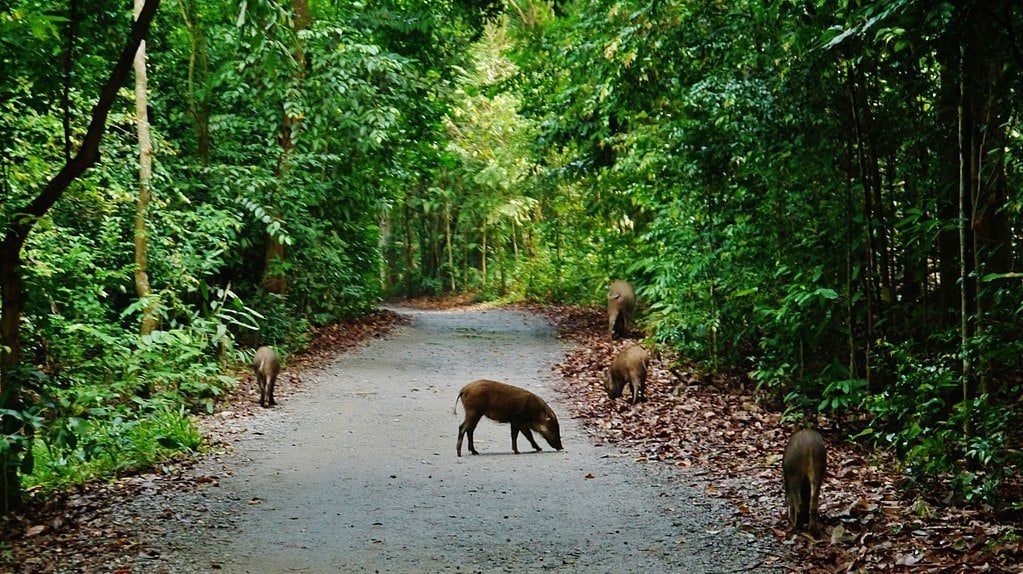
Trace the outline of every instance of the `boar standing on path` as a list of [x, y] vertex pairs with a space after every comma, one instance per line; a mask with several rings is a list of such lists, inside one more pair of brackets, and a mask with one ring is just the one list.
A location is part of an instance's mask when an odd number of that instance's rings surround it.
[[825, 444], [820, 434], [816, 430], [804, 429], [796, 432], [790, 439], [785, 450], [783, 461], [784, 486], [791, 532], [797, 531], [803, 526], [808, 524], [810, 533], [818, 533], [818, 514], [820, 489], [826, 469], [826, 453]]
[[633, 286], [626, 281], [616, 280], [611, 283], [608, 296], [608, 329], [611, 340], [625, 337], [631, 323], [636, 302], [636, 298]]
[[626, 384], [630, 385], [633, 404], [645, 400], [645, 382], [649, 360], [649, 353], [642, 346], [635, 344], [629, 344], [619, 352], [604, 376], [604, 386], [610, 398], [615, 399], [621, 397]]
[[483, 415], [500, 423], [511, 423], [512, 448], [515, 454], [519, 454], [517, 447], [517, 437], [520, 432], [525, 436], [536, 451], [542, 450], [533, 437], [531, 431], [537, 431], [556, 450], [563, 450], [557, 417], [545, 401], [531, 392], [521, 388], [489, 380], [476, 380], [462, 388], [456, 400], [461, 400], [465, 411], [465, 418], [460, 425], [456, 448], [457, 456], [461, 456], [463, 436], [468, 434], [468, 447], [470, 454], [479, 454], [474, 447], [473, 432]]
[[271, 347], [263, 346], [256, 350], [253, 361], [253, 366], [260, 394], [260, 406], [265, 407], [276, 405], [273, 394], [276, 380], [280, 369], [279, 362], [276, 352]]

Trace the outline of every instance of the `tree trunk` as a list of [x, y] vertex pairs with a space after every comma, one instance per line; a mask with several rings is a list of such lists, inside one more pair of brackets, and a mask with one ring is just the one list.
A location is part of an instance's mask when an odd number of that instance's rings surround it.
[[869, 168], [865, 148], [865, 137], [860, 105], [861, 99], [858, 94], [859, 90], [859, 74], [855, 72], [853, 64], [849, 64], [847, 77], [851, 124], [854, 132], [857, 167], [860, 180], [864, 188], [863, 199], [866, 257], [864, 268], [863, 287], [866, 298], [866, 335], [864, 341], [864, 375], [868, 388], [872, 393], [877, 391], [872, 372], [872, 348], [875, 337], [875, 321], [878, 306], [876, 284], [876, 256], [874, 235], [873, 204], [874, 195], [869, 180]]
[[[193, 121], [197, 140], [197, 153], [203, 165], [207, 165], [209, 159], [210, 145], [209, 118], [208, 73], [208, 60], [206, 52], [205, 34], [200, 20], [198, 7], [195, 0], [179, 0], [179, 6], [185, 26], [189, 33], [190, 41], [190, 50], [187, 80], [186, 108]], [[202, 87], [197, 89], [197, 84]]]
[[[21, 362], [20, 326], [24, 304], [21, 250], [35, 222], [49, 211], [73, 181], [98, 160], [100, 143], [105, 129], [106, 119], [119, 90], [130, 70], [139, 45], [146, 34], [161, 0], [147, 0], [132, 27], [127, 42], [102, 89], [80, 149], [47, 184], [40, 194], [11, 218], [0, 251], [0, 295], [2, 295], [0, 323], [0, 354], [0, 410], [20, 411], [23, 405], [22, 386], [26, 377]], [[23, 459], [24, 448], [16, 445], [0, 455], [0, 512], [6, 516], [21, 503], [19, 468]], [[29, 445], [34, 431], [6, 412], [0, 419], [0, 431], [9, 436], [21, 436]]]
[[67, 33], [67, 41], [64, 51], [62, 64], [63, 68], [62, 81], [62, 102], [64, 142], [64, 150], [65, 162], [70, 161], [72, 154], [71, 107], [70, 100], [70, 93], [72, 81], [74, 64], [74, 50], [77, 36], [78, 22], [78, 0], [70, 0]]
[[[269, 293], [284, 294], [287, 287], [286, 273], [274, 267], [279, 263], [283, 263], [286, 257], [285, 248], [276, 235], [268, 234], [264, 262], [263, 286]], [[292, 81], [300, 90], [303, 83], [306, 59], [301, 34], [312, 23], [307, 0], [294, 0], [293, 9], [295, 41], [292, 52], [295, 64]], [[300, 116], [284, 110], [279, 141], [281, 147], [276, 173], [279, 185], [283, 185], [290, 168], [291, 157], [294, 151], [294, 137], [300, 126], [302, 120]]]
[[454, 264], [454, 258], [452, 244], [451, 217], [450, 212], [450, 201], [445, 197], [445, 235], [448, 264], [448, 271], [450, 279], [450, 288], [453, 293], [456, 289], [456, 270]]
[[[139, 191], [134, 231], [135, 265], [134, 279], [137, 294], [140, 300], [152, 296], [148, 273], [148, 254], [149, 240], [146, 223], [152, 195], [153, 149], [148, 113], [147, 75], [146, 68], [146, 43], [144, 39], [140, 43], [134, 59], [136, 119], [139, 150]], [[143, 308], [140, 334], [145, 337], [154, 331], [158, 323], [158, 306], [155, 299], [150, 299]], [[134, 15], [136, 19], [145, 5], [145, 0], [134, 0]]]
[[[1004, 54], [1009, 51], [1012, 39], [1005, 40], [1010, 33], [995, 15], [1008, 10], [1008, 6], [1000, 2], [986, 2], [962, 8], [965, 27], [960, 70], [961, 78], [962, 136], [960, 158], [966, 163], [960, 167], [961, 201], [969, 201], [964, 227], [971, 236], [972, 245], [973, 335], [982, 341], [993, 316], [1002, 312], [1013, 313], [1015, 309], [996, 309], [996, 287], [982, 282], [986, 275], [1007, 273], [1012, 270], [1012, 230], [1004, 209], [1007, 201], [1006, 162], [1010, 102], [1014, 94], [1006, 69]], [[968, 399], [988, 393], [990, 366], [984, 353], [978, 353], [967, 385]]]
[[485, 288], [487, 284], [487, 224], [484, 222], [482, 230], [482, 245], [481, 250], [480, 265], [482, 277], [482, 284]]

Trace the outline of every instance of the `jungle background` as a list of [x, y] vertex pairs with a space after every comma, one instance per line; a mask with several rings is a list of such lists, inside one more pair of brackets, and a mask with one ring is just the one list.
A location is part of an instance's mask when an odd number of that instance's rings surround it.
[[[644, 336], [706, 378], [744, 386], [789, 425], [812, 420], [862, 448], [893, 455], [903, 487], [938, 505], [983, 509], [1011, 524], [1020, 511], [1021, 277], [1023, 7], [1018, 2], [614, 0], [417, 1], [245, 0], [82, 1], [0, 0], [0, 208], [3, 315], [0, 322], [2, 511], [9, 517], [27, 500], [73, 485], [143, 469], [203, 445], [192, 416], [216, 409], [254, 345], [273, 344], [285, 355], [303, 350], [318, 329], [371, 312], [383, 298], [472, 294], [476, 300], [602, 305], [610, 279], [628, 279], [638, 288]], [[998, 540], [1018, 540], [1010, 528]]]

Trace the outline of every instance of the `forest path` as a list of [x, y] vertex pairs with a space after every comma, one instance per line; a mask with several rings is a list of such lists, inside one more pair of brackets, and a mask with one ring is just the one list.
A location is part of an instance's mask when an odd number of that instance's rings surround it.
[[[436, 572], [779, 572], [781, 566], [762, 566], [774, 550], [772, 537], [758, 537], [729, 525], [732, 507], [683, 482], [670, 465], [638, 464], [592, 442], [552, 389], [551, 365], [562, 357], [563, 346], [544, 319], [516, 310], [474, 308], [449, 311], [395, 310], [411, 318], [411, 324], [304, 375], [305, 389], [245, 422], [247, 428], [234, 440], [233, 451], [204, 463], [220, 482], [202, 493], [203, 509], [213, 508], [201, 529], [167, 530], [160, 561], [163, 572], [214, 571], [229, 573]], [[533, 453], [524, 439], [520, 456], [511, 452], [509, 427], [484, 418], [474, 436], [480, 456], [455, 457], [455, 442], [463, 411], [452, 412], [459, 388], [476, 378], [491, 378], [526, 388], [545, 398], [559, 415], [565, 451], [554, 451], [538, 436], [543, 452]]]

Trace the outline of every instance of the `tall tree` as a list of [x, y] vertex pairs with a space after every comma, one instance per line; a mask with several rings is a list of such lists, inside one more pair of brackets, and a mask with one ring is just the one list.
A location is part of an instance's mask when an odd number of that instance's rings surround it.
[[24, 305], [22, 257], [22, 249], [35, 223], [49, 211], [73, 181], [97, 161], [108, 114], [119, 90], [130, 71], [139, 45], [147, 33], [161, 0], [147, 0], [130, 30], [126, 44], [103, 86], [93, 110], [89, 127], [77, 152], [29, 203], [15, 212], [6, 229], [0, 252], [0, 295], [2, 299], [2, 316], [0, 320], [0, 408], [0, 430], [6, 437], [21, 436], [21, 441], [0, 452], [0, 512], [6, 514], [21, 504], [20, 471], [31, 466], [31, 458], [25, 451], [31, 448], [32, 429], [24, 417], [22, 390], [27, 372], [21, 361], [22, 343], [20, 329]]
[[[302, 122], [303, 112], [300, 104], [306, 68], [306, 55], [303, 36], [304, 31], [308, 29], [312, 20], [307, 0], [293, 0], [291, 21], [292, 57], [290, 85], [286, 93], [288, 98], [283, 102], [282, 117], [279, 138], [280, 151], [275, 172], [279, 187], [286, 185], [285, 180], [290, 170], [295, 148], [295, 141]], [[284, 294], [287, 285], [286, 274], [280, 267], [285, 261], [285, 247], [279, 236], [271, 233], [266, 237], [267, 244], [264, 262], [264, 286], [269, 293]]]
[[[135, 265], [134, 280], [138, 297], [144, 300], [152, 295], [148, 271], [149, 235], [147, 229], [147, 220], [152, 197], [153, 155], [154, 154], [148, 110], [149, 104], [146, 65], [146, 43], [144, 38], [140, 43], [134, 59], [136, 120], [139, 156], [139, 172], [137, 210], [134, 231]], [[155, 299], [149, 299], [143, 306], [140, 334], [144, 336], [152, 333], [158, 323], [158, 307]], [[136, 20], [145, 4], [145, 0], [134, 0], [134, 16]]]

